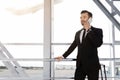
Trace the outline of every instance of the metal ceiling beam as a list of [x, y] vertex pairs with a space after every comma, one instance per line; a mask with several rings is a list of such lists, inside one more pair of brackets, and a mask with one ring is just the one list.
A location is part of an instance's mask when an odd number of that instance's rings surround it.
[[[120, 12], [113, 3], [113, 1], [107, 0], [106, 1], [111, 7], [115, 12], [117, 14], [120, 16]], [[119, 0], [119, 1], [120, 1], [120, 0]]]
[[101, 0], [93, 0], [96, 4], [104, 13], [112, 23], [116, 26], [119, 31], [120, 29], [120, 23], [116, 20], [112, 14], [113, 13], [110, 13], [107, 9], [100, 1]]
[[120, 1], [120, 0], [111, 0], [114, 1]]

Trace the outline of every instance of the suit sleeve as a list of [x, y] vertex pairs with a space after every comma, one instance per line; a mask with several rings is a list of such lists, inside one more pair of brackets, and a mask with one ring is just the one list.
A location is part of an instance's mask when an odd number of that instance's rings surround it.
[[91, 30], [89, 33], [89, 35], [88, 35], [93, 45], [93, 46], [98, 47], [100, 47], [102, 45], [103, 41], [103, 33], [102, 29], [93, 29], [95, 30]]
[[64, 59], [65, 58], [69, 55], [71, 54], [69, 53], [72, 53], [74, 49], [75, 49], [77, 45], [76, 42], [76, 37], [68, 49], [63, 55]]

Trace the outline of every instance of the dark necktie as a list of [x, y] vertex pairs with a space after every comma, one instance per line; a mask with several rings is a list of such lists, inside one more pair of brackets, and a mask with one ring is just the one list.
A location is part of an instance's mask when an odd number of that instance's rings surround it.
[[85, 37], [86, 30], [84, 29], [83, 35], [82, 38], [82, 43]]

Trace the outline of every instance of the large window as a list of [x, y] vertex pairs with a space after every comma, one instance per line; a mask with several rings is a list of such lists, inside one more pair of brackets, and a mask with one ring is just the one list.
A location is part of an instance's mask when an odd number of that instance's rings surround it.
[[[80, 23], [80, 12], [83, 10], [88, 10], [92, 12], [93, 14], [93, 20], [92, 25], [95, 27], [101, 28], [103, 29], [104, 37], [104, 43], [106, 43], [111, 42], [110, 35], [109, 31], [111, 30], [111, 23], [108, 19], [103, 13], [95, 4], [95, 3], [92, 2], [94, 1], [85, 1], [87, 0], [82, 1], [78, 0], [74, 1], [75, 0], [71, 0], [68, 2], [67, 0], [63, 0], [58, 4], [54, 5], [54, 25], [53, 29], [52, 42], [54, 43], [58, 42], [56, 43], [67, 43], [72, 42], [74, 38], [75, 32], [81, 29], [82, 27]], [[106, 30], [108, 31], [105, 31]]]
[[[0, 11], [0, 41], [10, 53], [14, 58], [27, 59], [39, 59], [43, 58], [43, 27], [44, 21], [44, 0], [0, 0], [0, 6], [1, 4]], [[29, 60], [25, 61], [21, 60], [23, 61], [17, 61], [23, 68], [25, 67], [29, 67], [25, 69], [26, 73], [29, 75], [36, 76], [33, 74], [41, 74], [42, 76], [42, 69], [38, 68], [41, 67], [43, 67], [43, 62], [41, 61], [35, 61]], [[3, 75], [0, 76], [10, 76], [12, 75], [8, 73], [4, 74], [7, 71], [8, 71], [8, 69], [6, 70], [3, 69], [0, 73], [1, 74], [3, 74]], [[2, 62], [1, 60], [0, 64], [0, 68], [2, 66], [8, 66]], [[33, 73], [31, 72], [33, 69]], [[9, 54], [4, 54], [7, 55]], [[36, 68], [31, 68], [34, 67]], [[0, 56], [1, 58], [1, 54]], [[11, 65], [7, 65], [9, 66]], [[13, 66], [15, 66], [14, 64]], [[29, 69], [30, 68], [30, 71]], [[13, 73], [14, 75], [14, 72]]]
[[[0, 17], [1, 24], [0, 25], [0, 41], [4, 44], [5, 44], [8, 49], [12, 55], [16, 58], [34, 58], [42, 58], [43, 56], [43, 44], [42, 46], [43, 40], [43, 21], [44, 16], [43, 11], [44, 6], [43, 5], [43, 0], [38, 0], [30, 1], [30, 2], [26, 0], [24, 1], [19, 0], [15, 1], [14, 0], [10, 0], [10, 3], [7, 3], [3, 0], [1, 0], [0, 4], [4, 5], [3, 6], [0, 10], [1, 10]], [[9, 4], [9, 6], [7, 5], [6, 7], [6, 4]]]

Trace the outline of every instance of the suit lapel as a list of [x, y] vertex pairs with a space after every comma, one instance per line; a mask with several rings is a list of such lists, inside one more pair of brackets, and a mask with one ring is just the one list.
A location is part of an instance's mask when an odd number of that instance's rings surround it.
[[[95, 27], [91, 26], [91, 30], [95, 29], [93, 28]], [[89, 34], [89, 31], [86, 35], [85, 39], [86, 39], [88, 34]]]
[[84, 29], [82, 28], [78, 33], [77, 37], [77, 41], [80, 45], [80, 39], [81, 31]]
[[[80, 38], [81, 32], [84, 28], [83, 28], [78, 32], [77, 39], [77, 43], [82, 44], [80, 42]], [[87, 36], [89, 33], [89, 31], [86, 35], [86, 36], [83, 41], [84, 42], [87, 37]], [[91, 26], [91, 30], [95, 29], [93, 28], [95, 27]]]

